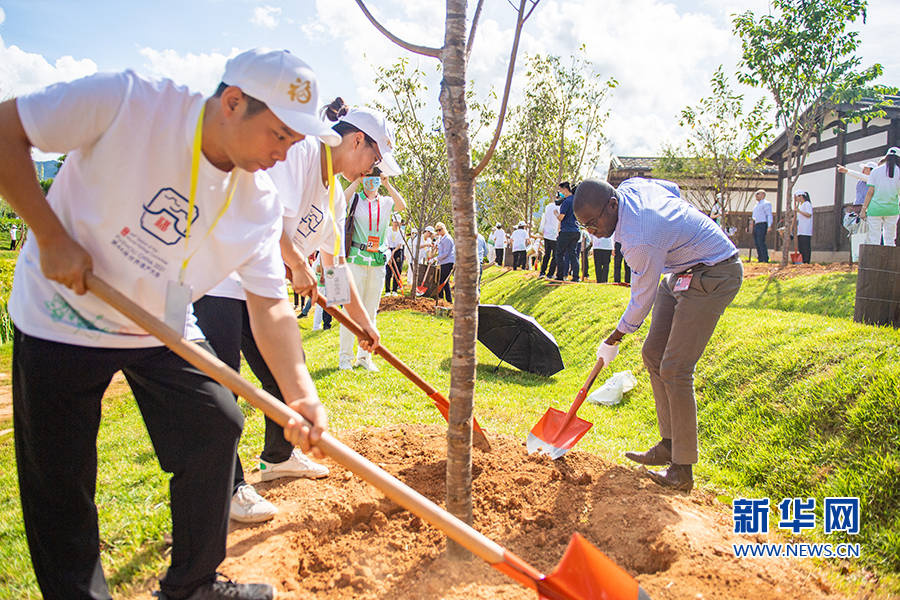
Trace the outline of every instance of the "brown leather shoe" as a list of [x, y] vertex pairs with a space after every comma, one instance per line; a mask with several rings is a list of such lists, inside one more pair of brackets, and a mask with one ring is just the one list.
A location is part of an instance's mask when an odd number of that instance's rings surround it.
[[661, 486], [680, 491], [689, 492], [693, 489], [692, 466], [688, 465], [671, 464], [665, 471], [648, 471], [648, 476]]
[[670, 464], [672, 460], [671, 453], [671, 440], [662, 440], [645, 452], [635, 452], [629, 451], [624, 454], [626, 458], [643, 465], [666, 465]]

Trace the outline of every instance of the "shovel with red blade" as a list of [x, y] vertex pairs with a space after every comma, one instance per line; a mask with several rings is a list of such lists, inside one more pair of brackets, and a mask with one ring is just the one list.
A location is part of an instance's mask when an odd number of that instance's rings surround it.
[[597, 360], [587, 380], [578, 393], [571, 407], [566, 413], [551, 407], [531, 430], [527, 439], [527, 448], [529, 453], [540, 452], [548, 455], [555, 460], [561, 457], [578, 442], [591, 427], [592, 423], [577, 417], [576, 414], [586, 397], [597, 376], [604, 365], [603, 358]]
[[[539, 598], [551, 600], [649, 600], [649, 596], [639, 586], [636, 580], [576, 532], [572, 538], [562, 560], [548, 577], [519, 557], [457, 518], [342, 443], [328, 433], [324, 433], [316, 444], [325, 454], [378, 489], [389, 498], [445, 533], [449, 537], [511, 578], [538, 592]], [[270, 418], [285, 427], [290, 421], [307, 423], [301, 415], [263, 390], [251, 384], [217, 358], [196, 344], [185, 340], [182, 336], [128, 298], [89, 272], [85, 276], [88, 289], [160, 340], [175, 353], [264, 412]]]

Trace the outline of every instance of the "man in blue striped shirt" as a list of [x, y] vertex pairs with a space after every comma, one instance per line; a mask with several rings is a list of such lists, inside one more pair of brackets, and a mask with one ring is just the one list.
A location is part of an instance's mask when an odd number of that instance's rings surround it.
[[736, 295], [742, 282], [743, 272], [737, 249], [716, 223], [682, 199], [677, 185], [668, 181], [631, 178], [615, 189], [603, 181], [587, 180], [578, 186], [574, 202], [575, 215], [591, 234], [600, 237], [615, 236], [632, 271], [631, 299], [614, 332], [598, 347], [597, 356], [607, 365], [615, 358], [622, 336], [637, 331], [653, 307], [653, 318], [642, 350], [643, 360], [650, 376], [662, 440], [646, 452], [627, 452], [626, 457], [644, 465], [669, 465], [665, 471], [649, 471], [650, 477], [662, 485], [686, 491], [693, 488], [692, 465], [698, 461], [696, 407], [693, 389], [693, 373], [721, 315]]

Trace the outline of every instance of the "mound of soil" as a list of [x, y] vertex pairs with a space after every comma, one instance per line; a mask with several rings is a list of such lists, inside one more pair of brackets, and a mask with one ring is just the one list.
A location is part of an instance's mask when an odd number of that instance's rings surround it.
[[[654, 600], [670, 598], [807, 599], [842, 598], [809, 563], [794, 560], [738, 559], [733, 556], [731, 542], [762, 541], [732, 534], [731, 510], [707, 492], [696, 491], [690, 495], [663, 490], [636, 470], [613, 464], [590, 454], [572, 451], [559, 461], [527, 454], [522, 440], [492, 434], [493, 452], [475, 452], [473, 463], [475, 528], [547, 573], [557, 564], [572, 533], [578, 531], [635, 577]], [[282, 509], [274, 520], [261, 525], [235, 525], [229, 536], [228, 556], [219, 570], [239, 581], [268, 581], [280, 590], [279, 598], [364, 599], [398, 598], [447, 599], [533, 599], [536, 595], [477, 559], [466, 563], [451, 562], [443, 556], [446, 543], [441, 533], [392, 502], [341, 467], [329, 462], [331, 476], [319, 481], [285, 479], [255, 484], [258, 490]], [[340, 439], [438, 504], [443, 504], [446, 449], [445, 432], [439, 427], [397, 426], [343, 433]]]
[[846, 263], [802, 264], [790, 264], [782, 266], [776, 262], [772, 263], [744, 262], [744, 279], [754, 277], [765, 276], [775, 279], [788, 279], [800, 276], [830, 273], [857, 273], [857, 265]]
[[[379, 306], [379, 312], [395, 310], [410, 310], [434, 315], [435, 311], [435, 298], [422, 297], [410, 298], [404, 294], [399, 296], [382, 296]], [[452, 307], [452, 305], [441, 298], [438, 302], [438, 306], [445, 307]]]

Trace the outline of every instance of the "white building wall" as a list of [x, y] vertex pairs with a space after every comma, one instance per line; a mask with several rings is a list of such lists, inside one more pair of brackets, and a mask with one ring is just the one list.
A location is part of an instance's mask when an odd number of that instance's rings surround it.
[[837, 145], [822, 149], [810, 152], [806, 160], [805, 164], [812, 164], [817, 162], [834, 158], [837, 154]]
[[888, 131], [882, 131], [882, 132], [859, 139], [850, 141], [845, 144], [846, 154], [849, 154], [866, 150], [886, 146], [888, 139]]
[[[793, 189], [808, 192], [814, 208], [824, 206], [833, 206], [834, 200], [834, 189], [835, 173], [833, 169], [827, 169], [816, 172], [801, 174], [796, 183]], [[787, 202], [792, 202], [792, 197], [786, 196], [783, 200], [782, 207], [793, 206]], [[785, 194], [788, 194], [786, 177], [783, 181], [783, 189]]]

